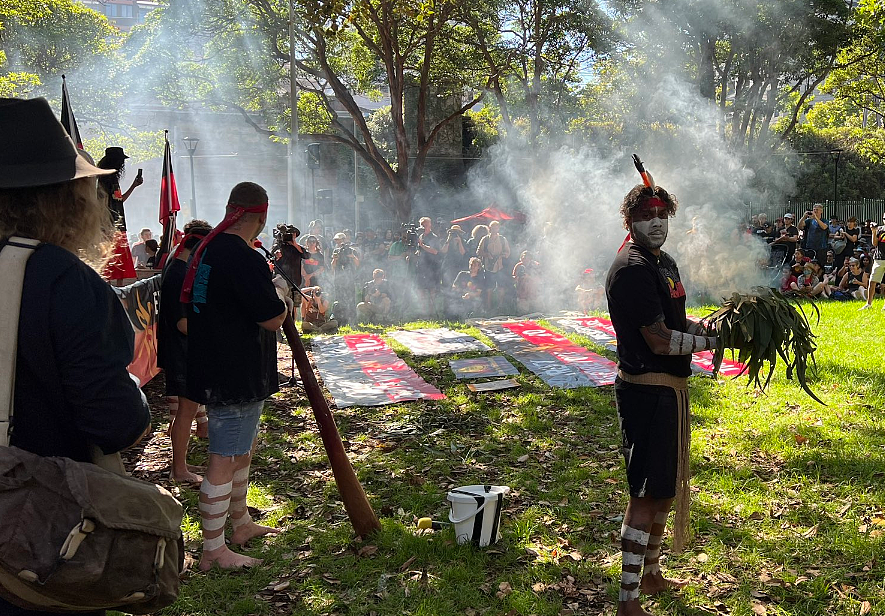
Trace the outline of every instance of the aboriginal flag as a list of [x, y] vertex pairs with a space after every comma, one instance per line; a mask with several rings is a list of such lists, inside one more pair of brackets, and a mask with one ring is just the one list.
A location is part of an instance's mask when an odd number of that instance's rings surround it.
[[164, 227], [156, 263], [165, 263], [165, 257], [170, 253], [172, 246], [176, 239], [176, 213], [180, 210], [180, 206], [173, 171], [171, 151], [167, 133], [165, 141], [164, 158], [160, 189], [159, 221]]
[[72, 109], [69, 95], [67, 90], [65, 77], [63, 74], [62, 92], [61, 123], [72, 140], [78, 149], [83, 149], [82, 140], [79, 131]]

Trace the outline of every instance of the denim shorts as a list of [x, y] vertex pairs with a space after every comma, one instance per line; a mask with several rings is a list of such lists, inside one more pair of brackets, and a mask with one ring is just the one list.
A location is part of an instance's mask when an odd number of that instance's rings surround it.
[[259, 401], [227, 405], [207, 405], [209, 442], [209, 453], [226, 457], [246, 455], [250, 452], [257, 434], [260, 417], [264, 406], [264, 399]]

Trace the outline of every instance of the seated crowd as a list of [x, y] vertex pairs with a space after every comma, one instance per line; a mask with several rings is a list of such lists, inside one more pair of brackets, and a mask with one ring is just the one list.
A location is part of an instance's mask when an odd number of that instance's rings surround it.
[[861, 309], [868, 309], [878, 293], [885, 293], [883, 259], [885, 252], [885, 216], [881, 226], [868, 219], [860, 226], [856, 217], [849, 217], [844, 223], [835, 215], [825, 218], [822, 205], [817, 204], [796, 223], [794, 214], [788, 213], [771, 224], [764, 213], [752, 216], [746, 232], [756, 235], [771, 247], [769, 266], [780, 272], [774, 285], [789, 296], [848, 300], [853, 299], [866, 300]]

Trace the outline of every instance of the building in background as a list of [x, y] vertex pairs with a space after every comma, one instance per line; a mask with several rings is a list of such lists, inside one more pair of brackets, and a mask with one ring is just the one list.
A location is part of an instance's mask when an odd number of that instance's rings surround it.
[[113, 25], [122, 31], [127, 32], [133, 27], [143, 23], [147, 13], [158, 7], [158, 2], [149, 0], [81, 0], [82, 4], [106, 16]]

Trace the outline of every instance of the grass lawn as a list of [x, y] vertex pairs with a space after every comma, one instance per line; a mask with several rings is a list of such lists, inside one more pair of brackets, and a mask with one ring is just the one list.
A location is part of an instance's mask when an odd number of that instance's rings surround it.
[[[258, 517], [287, 529], [282, 535], [253, 544], [246, 553], [266, 559], [264, 566], [240, 573], [189, 571], [178, 602], [162, 613], [188, 615], [503, 615], [614, 614], [620, 565], [619, 530], [627, 497], [612, 388], [553, 390], [520, 367], [520, 388], [494, 394], [472, 394], [447, 368], [450, 357], [417, 359], [390, 343], [416, 372], [447, 394], [444, 400], [335, 411], [342, 439], [384, 529], [375, 537], [356, 539], [339, 499], [310, 408], [301, 393], [289, 389], [272, 399], [266, 409], [248, 498]], [[663, 566], [671, 575], [692, 580], [687, 589], [644, 603], [653, 614], [784, 614], [832, 616], [885, 613], [885, 427], [885, 380], [882, 331], [885, 318], [878, 300], [873, 310], [858, 312], [859, 303], [821, 303], [821, 324], [812, 327], [818, 336], [817, 372], [810, 385], [828, 406], [819, 406], [784, 376], [781, 365], [766, 394], [748, 388], [745, 381], [691, 378], [693, 491], [692, 540], [683, 555], [664, 554]], [[453, 531], [416, 531], [417, 518], [447, 519], [447, 490], [477, 482], [511, 486], [502, 523], [503, 540], [489, 549], [455, 545]], [[187, 509], [185, 532], [191, 554], [198, 558], [200, 541], [196, 491], [176, 488]], [[168, 456], [159, 424], [149, 451]], [[191, 463], [205, 461], [205, 444], [194, 442]], [[580, 336], [568, 336], [593, 350], [614, 357]], [[448, 325], [482, 338], [477, 330], [461, 324]]]

